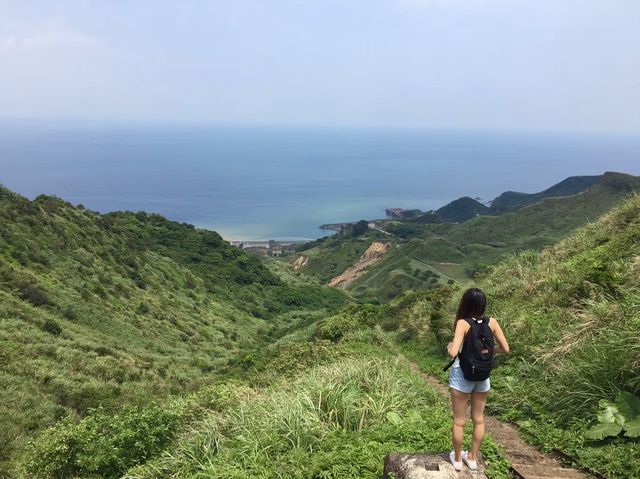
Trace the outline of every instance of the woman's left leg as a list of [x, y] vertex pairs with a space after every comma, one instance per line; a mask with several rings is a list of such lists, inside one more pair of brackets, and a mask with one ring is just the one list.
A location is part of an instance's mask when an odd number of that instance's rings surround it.
[[469, 398], [469, 394], [450, 388], [453, 413], [454, 417], [453, 422], [452, 434], [453, 438], [453, 446], [456, 461], [462, 461], [461, 456], [463, 441], [464, 427], [466, 422], [467, 412], [467, 407]]

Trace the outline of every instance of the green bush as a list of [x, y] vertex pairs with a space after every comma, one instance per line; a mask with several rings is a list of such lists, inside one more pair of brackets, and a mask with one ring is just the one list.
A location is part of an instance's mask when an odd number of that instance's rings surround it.
[[60, 326], [54, 321], [50, 319], [46, 319], [45, 322], [42, 327], [42, 330], [48, 333], [56, 336], [61, 334], [62, 330]]
[[272, 373], [280, 375], [289, 375], [296, 374], [305, 369], [332, 361], [345, 354], [345, 351], [335, 345], [330, 340], [324, 340], [297, 342], [288, 342], [278, 343], [267, 352], [262, 365], [258, 365], [260, 369], [265, 369]]
[[368, 304], [366, 305], [350, 305], [338, 313], [320, 322], [316, 328], [315, 337], [321, 339], [325, 339], [336, 342], [340, 340], [349, 334], [359, 331], [360, 329], [373, 326], [381, 316], [381, 310], [379, 306]]
[[27, 445], [23, 467], [26, 474], [33, 478], [62, 478], [96, 476], [107, 478], [120, 477], [128, 468], [146, 461], [161, 451], [173, 437], [178, 426], [182, 423], [184, 414], [182, 410], [153, 405], [142, 408], [130, 408], [114, 416], [101, 409], [96, 410], [79, 422], [67, 419], [47, 430], [39, 437]]
[[30, 302], [36, 306], [41, 306], [51, 304], [48, 295], [38, 285], [29, 283], [21, 286], [19, 293], [21, 298]]

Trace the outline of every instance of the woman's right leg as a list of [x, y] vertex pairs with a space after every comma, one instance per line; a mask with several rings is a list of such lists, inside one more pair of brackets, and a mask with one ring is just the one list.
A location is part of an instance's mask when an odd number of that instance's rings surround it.
[[489, 392], [479, 392], [475, 391], [471, 393], [471, 416], [473, 424], [473, 434], [472, 447], [468, 458], [472, 460], [477, 460], [477, 455], [485, 433], [484, 411]]
[[451, 393], [452, 407], [454, 416], [453, 421], [452, 435], [453, 437], [453, 445], [456, 461], [461, 461], [461, 454], [462, 450], [464, 429], [467, 413], [467, 407], [469, 398], [469, 394], [450, 388]]

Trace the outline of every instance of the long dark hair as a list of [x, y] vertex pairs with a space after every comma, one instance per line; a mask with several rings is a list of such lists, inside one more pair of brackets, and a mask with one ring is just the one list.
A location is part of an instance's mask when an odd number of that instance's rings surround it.
[[483, 291], [478, 288], [469, 288], [464, 292], [460, 302], [458, 308], [453, 324], [453, 328], [455, 332], [456, 323], [459, 319], [475, 317], [479, 318], [484, 315], [487, 303], [486, 296]]

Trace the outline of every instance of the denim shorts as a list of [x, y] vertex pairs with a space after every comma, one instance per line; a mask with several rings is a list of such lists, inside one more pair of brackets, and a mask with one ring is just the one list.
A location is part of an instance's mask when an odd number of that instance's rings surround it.
[[464, 378], [462, 368], [458, 367], [451, 367], [449, 379], [449, 387], [464, 393], [479, 392], [488, 392], [490, 389], [490, 378], [480, 381], [470, 381]]

